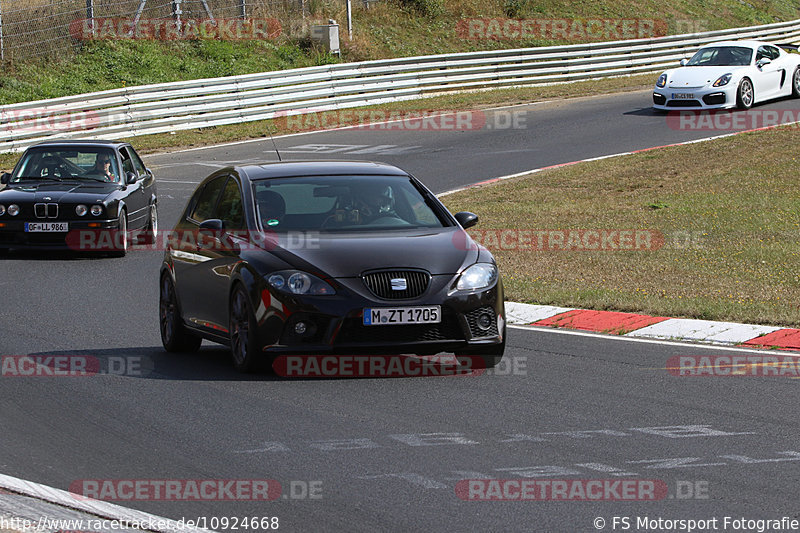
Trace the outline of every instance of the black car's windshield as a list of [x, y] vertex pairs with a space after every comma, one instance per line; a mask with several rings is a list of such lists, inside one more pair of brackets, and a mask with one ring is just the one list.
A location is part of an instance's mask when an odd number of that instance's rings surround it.
[[112, 149], [99, 147], [83, 147], [77, 148], [33, 147], [26, 152], [12, 174], [10, 181], [14, 183], [26, 180], [52, 180], [56, 181], [71, 180], [87, 180], [118, 183], [120, 174], [115, 154]]
[[440, 228], [450, 224], [441, 215], [440, 207], [430, 203], [408, 178], [392, 176], [315, 176], [296, 178], [281, 178], [258, 180], [253, 184], [257, 216], [263, 229], [277, 232], [318, 230], [323, 231], [346, 231], [395, 230], [425, 228]]
[[732, 46], [713, 46], [700, 49], [687, 63], [686, 66], [746, 66], [750, 64], [753, 52], [752, 48]]

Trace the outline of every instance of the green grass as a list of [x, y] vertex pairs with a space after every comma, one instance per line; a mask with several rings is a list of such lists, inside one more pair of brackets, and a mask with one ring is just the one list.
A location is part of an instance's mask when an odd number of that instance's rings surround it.
[[[308, 3], [312, 15], [302, 23], [308, 25], [333, 18], [341, 22], [342, 58], [329, 56], [311, 45], [304, 32], [288, 31], [293, 21], [280, 18], [287, 31], [277, 40], [232, 42], [210, 41], [119, 41], [75, 42], [56, 56], [3, 63], [0, 79], [0, 104], [42, 99], [134, 85], [251, 73], [316, 65], [337, 61], [357, 61], [392, 57], [564, 44], [574, 41], [542, 38], [512, 39], [463, 39], [456, 30], [460, 21], [473, 18], [580, 19], [641, 19], [657, 21], [668, 33], [709, 30], [800, 19], [800, 1], [685, 0], [668, 5], [654, 0], [589, 0], [581, 2], [546, 0], [385, 0], [365, 9], [360, 2], [354, 2], [354, 40], [346, 38], [344, 2], [313, 0]], [[270, 16], [268, 12], [253, 16]]]
[[507, 296], [510, 300], [590, 309], [638, 312], [657, 315], [800, 327], [800, 194], [797, 187], [797, 155], [794, 147], [800, 137], [797, 127], [743, 134], [697, 144], [658, 149], [635, 155], [583, 163], [462, 192], [443, 198], [450, 211], [473, 210], [484, 220], [477, 228], [542, 230], [595, 229], [638, 229], [659, 232], [664, 238], [663, 246], [637, 251], [493, 249], [503, 272]]

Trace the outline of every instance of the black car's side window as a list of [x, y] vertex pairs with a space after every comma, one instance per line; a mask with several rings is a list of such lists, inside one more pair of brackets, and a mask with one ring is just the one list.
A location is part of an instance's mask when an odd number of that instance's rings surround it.
[[227, 182], [223, 191], [217, 210], [216, 218], [223, 220], [226, 230], [236, 230], [243, 229], [244, 226], [242, 197], [237, 183], [235, 179], [230, 178]]
[[122, 163], [123, 171], [126, 175], [129, 172], [137, 173], [135, 169], [132, 161], [130, 156], [125, 148], [121, 148], [120, 153], [122, 157]]
[[132, 163], [134, 169], [139, 176], [143, 176], [146, 172], [145, 167], [142, 161], [136, 152], [131, 148], [123, 148], [124, 152], [128, 157]]
[[223, 176], [213, 180], [206, 185], [201, 192], [198, 198], [190, 218], [198, 222], [202, 222], [208, 219], [215, 218], [214, 213], [215, 208], [227, 176]]

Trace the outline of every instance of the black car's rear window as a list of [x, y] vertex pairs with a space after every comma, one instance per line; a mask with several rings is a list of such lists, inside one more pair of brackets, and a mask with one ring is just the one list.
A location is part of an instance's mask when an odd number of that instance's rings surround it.
[[252, 182], [257, 215], [263, 229], [275, 231], [349, 231], [394, 230], [422, 228], [438, 228], [450, 225], [442, 212], [443, 208], [424, 196], [407, 177], [369, 175], [371, 176], [321, 176], [265, 179]]

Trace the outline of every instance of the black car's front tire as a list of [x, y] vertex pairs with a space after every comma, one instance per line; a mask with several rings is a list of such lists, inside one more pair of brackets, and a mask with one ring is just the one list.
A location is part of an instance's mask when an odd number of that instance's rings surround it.
[[141, 238], [141, 241], [145, 244], [153, 244], [157, 241], [158, 223], [158, 217], [157, 204], [154, 203], [150, 205], [149, 221], [147, 228]]
[[112, 241], [113, 245], [113, 251], [111, 252], [111, 256], [116, 257], [124, 257], [128, 250], [128, 242], [127, 219], [126, 212], [122, 210], [119, 216], [117, 233]]
[[169, 275], [165, 274], [161, 278], [160, 288], [159, 317], [162, 343], [165, 349], [170, 352], [196, 352], [200, 347], [202, 339], [188, 332], [181, 318], [174, 284]]
[[231, 354], [234, 366], [240, 372], [251, 372], [255, 369], [258, 350], [256, 323], [255, 317], [247, 295], [242, 285], [237, 284], [232, 292], [230, 300], [229, 324]]

